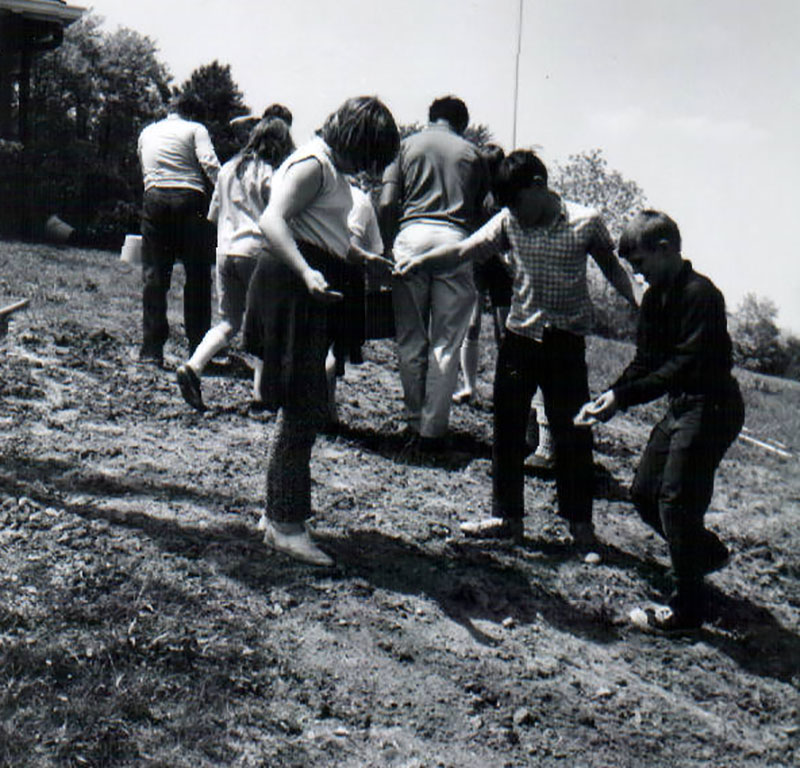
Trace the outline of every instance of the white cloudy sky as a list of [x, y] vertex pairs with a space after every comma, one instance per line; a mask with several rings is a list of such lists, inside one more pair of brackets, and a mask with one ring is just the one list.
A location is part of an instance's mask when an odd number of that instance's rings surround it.
[[[570, 154], [601, 147], [611, 167], [641, 185], [651, 205], [667, 211], [680, 223], [684, 238], [684, 255], [722, 287], [733, 310], [747, 291], [772, 299], [779, 308], [778, 324], [800, 334], [800, 257], [791, 251], [793, 220], [800, 207], [800, 0], [524, 0], [517, 145], [538, 145], [546, 161], [565, 161]], [[114, 0], [96, 0], [92, 6], [111, 30], [124, 25], [152, 37], [179, 85], [195, 67], [217, 60], [229, 64], [249, 106], [257, 113], [274, 100], [286, 103], [295, 113], [295, 137], [302, 142], [347, 96], [375, 92], [391, 107], [398, 122], [424, 121], [430, 100], [446, 93], [459, 94], [469, 105], [473, 121], [488, 124], [500, 144], [511, 150], [513, 131], [513, 87], [519, 0]]]

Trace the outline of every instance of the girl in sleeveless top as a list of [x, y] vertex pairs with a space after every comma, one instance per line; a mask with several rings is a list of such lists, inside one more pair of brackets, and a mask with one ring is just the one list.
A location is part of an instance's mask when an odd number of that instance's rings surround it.
[[348, 220], [352, 199], [347, 175], [365, 171], [378, 175], [399, 151], [399, 135], [394, 119], [385, 105], [375, 97], [351, 98], [326, 120], [316, 137], [290, 155], [275, 174], [269, 203], [259, 223], [267, 244], [268, 254], [260, 258], [250, 285], [245, 323], [245, 349], [263, 359], [261, 394], [265, 407], [279, 411], [268, 453], [266, 509], [260, 524], [266, 545], [305, 562], [328, 567], [334, 561], [310, 538], [305, 522], [311, 514], [310, 452], [318, 432], [324, 425], [328, 414], [325, 360], [331, 342], [346, 343], [353, 309], [345, 294], [350, 266], [375, 257], [351, 243]]

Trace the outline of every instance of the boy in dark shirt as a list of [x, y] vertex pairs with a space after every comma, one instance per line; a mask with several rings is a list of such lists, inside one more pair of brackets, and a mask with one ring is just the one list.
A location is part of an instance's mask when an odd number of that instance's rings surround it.
[[631, 612], [631, 619], [640, 626], [663, 630], [679, 630], [699, 627], [705, 616], [703, 576], [726, 565], [729, 551], [716, 535], [704, 527], [703, 517], [713, 494], [714, 474], [723, 456], [743, 426], [744, 408], [738, 385], [732, 374], [731, 341], [727, 331], [724, 297], [710, 280], [694, 271], [690, 262], [682, 258], [680, 233], [676, 223], [662, 212], [647, 210], [637, 215], [621, 235], [619, 252], [650, 285], [642, 300], [635, 357], [612, 387], [593, 401], [584, 405], [575, 422], [586, 426], [610, 419], [618, 410], [669, 395], [668, 412], [652, 431], [630, 491], [641, 517], [668, 541], [676, 589], [667, 606]]

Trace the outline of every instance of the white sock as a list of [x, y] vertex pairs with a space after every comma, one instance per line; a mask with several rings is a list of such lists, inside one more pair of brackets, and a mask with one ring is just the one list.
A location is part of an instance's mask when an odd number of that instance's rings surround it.
[[460, 351], [461, 368], [463, 380], [463, 390], [473, 393], [477, 390], [477, 381], [480, 349], [478, 340], [466, 338], [462, 344]]
[[263, 370], [263, 361], [257, 358], [253, 360], [254, 379], [253, 380], [253, 399], [257, 402], [262, 402], [261, 385]]
[[210, 329], [196, 348], [187, 365], [193, 369], [199, 377], [208, 363], [216, 353], [227, 346], [230, 335], [230, 326], [226, 323], [222, 323]]

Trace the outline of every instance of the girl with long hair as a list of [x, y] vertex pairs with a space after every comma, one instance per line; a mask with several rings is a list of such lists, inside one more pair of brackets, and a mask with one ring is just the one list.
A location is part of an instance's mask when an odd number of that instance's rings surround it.
[[[258, 222], [269, 202], [274, 171], [294, 149], [288, 124], [280, 117], [260, 120], [252, 130], [244, 148], [223, 166], [219, 174], [207, 217], [218, 226], [216, 266], [220, 322], [208, 331], [187, 362], [176, 370], [177, 381], [184, 399], [197, 410], [204, 410], [200, 378], [205, 367], [214, 356], [228, 345], [241, 328], [246, 306], [247, 290], [259, 257], [266, 252], [267, 244]], [[260, 359], [255, 362], [254, 397], [258, 399], [260, 372]]]

